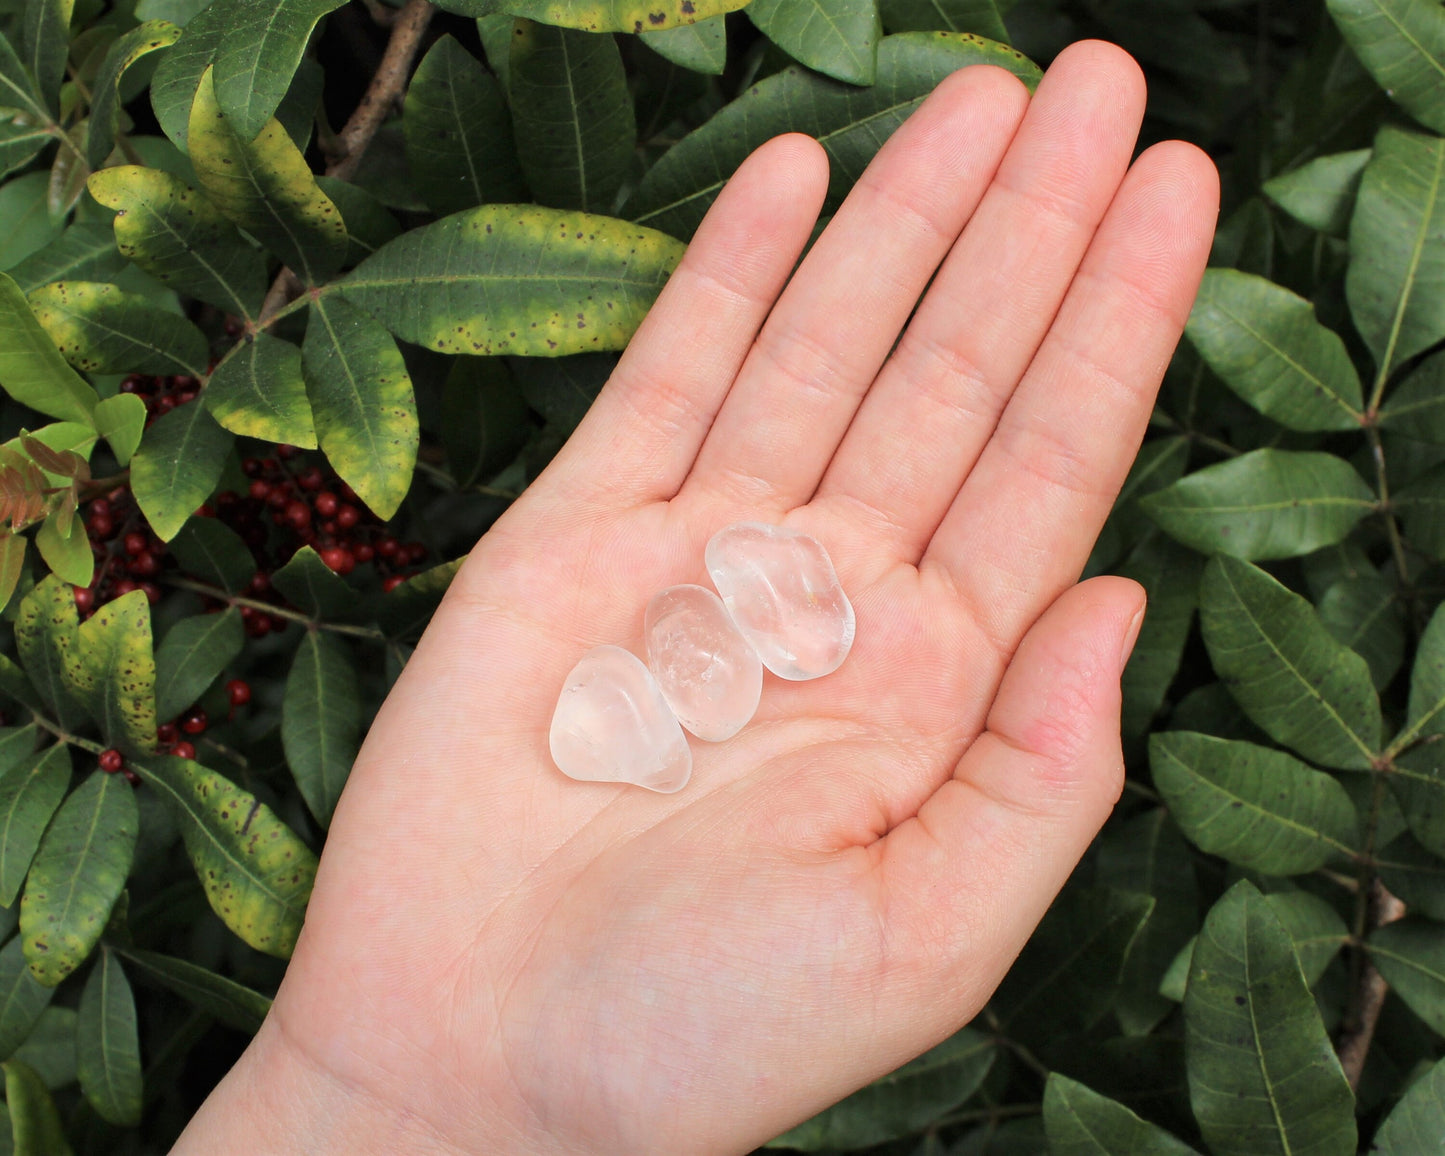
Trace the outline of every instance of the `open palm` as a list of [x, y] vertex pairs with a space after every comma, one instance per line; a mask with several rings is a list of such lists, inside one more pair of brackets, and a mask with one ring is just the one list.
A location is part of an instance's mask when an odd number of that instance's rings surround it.
[[[951, 76], [888, 142], [795, 273], [827, 183], [826, 158], [806, 137], [774, 139], [731, 180], [595, 406], [558, 458], [475, 549], [377, 720], [336, 813], [301, 943], [263, 1033], [181, 1142], [217, 1152], [223, 1114], [246, 1112], [277, 1151], [742, 1152], [945, 1037], [980, 1009], [1113, 805], [1121, 785], [1117, 682], [1143, 607], [1139, 587], [1118, 578], [1074, 584], [1135, 451], [1198, 281], [1214, 224], [1217, 185], [1208, 159], [1178, 142], [1155, 147], [1128, 166], [1144, 103], [1139, 71], [1117, 48], [1083, 43], [1060, 56], [1034, 98], [1000, 69], [971, 68]], [[547, 727], [564, 675], [590, 646], [612, 642], [639, 650], [643, 606], [664, 585], [705, 580], [702, 546], [719, 527], [744, 518], [798, 526], [826, 544], [857, 613], [857, 644], [839, 672], [808, 684], [767, 678], [756, 720], [726, 744], [693, 743], [693, 781], [675, 796], [565, 779], [548, 759]]]

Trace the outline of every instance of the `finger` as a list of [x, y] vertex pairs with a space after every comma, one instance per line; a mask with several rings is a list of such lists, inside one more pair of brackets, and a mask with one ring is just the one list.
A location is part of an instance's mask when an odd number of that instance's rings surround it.
[[1212, 162], [1194, 147], [1173, 141], [1150, 149], [1136, 162], [1109, 211], [1047, 337], [1001, 417], [996, 430], [929, 545], [923, 563], [943, 565], [985, 632], [1005, 655], [1030, 623], [1078, 576], [1138, 448], [1162, 376], [1180, 336], [1207, 259], [1217, 213], [1218, 185]]
[[999, 68], [972, 66], [949, 77], [885, 143], [790, 282], [765, 325], [703, 447], [686, 488], [750, 505], [787, 509], [808, 501], [865, 391], [927, 283], [985, 190], [1026, 106], [1028, 96], [1020, 81]]
[[[950, 780], [925, 802], [916, 815], [882, 839], [881, 880], [889, 917], [889, 939], [900, 956], [892, 962], [908, 974], [908, 962], [932, 961], [924, 981], [940, 988], [940, 1035], [982, 1007], [1108, 815], [1122, 788], [1123, 766], [1119, 733], [1121, 673], [1143, 617], [1142, 588], [1127, 579], [1094, 579], [1064, 593], [1027, 633], [1001, 683], [983, 733], [971, 745]], [[910, 1001], [926, 1006], [929, 994], [912, 987]]]
[[1113, 45], [1092, 41], [1067, 48], [1049, 69], [987, 194], [950, 253], [899, 344], [863, 402], [819, 489], [819, 499], [854, 506], [872, 542], [882, 542], [892, 558], [916, 562], [993, 430], [998, 417], [1052, 321], [1096, 229], [1127, 170], [1145, 105], [1144, 80], [1132, 58]]
[[681, 484], [762, 323], [808, 239], [825, 195], [828, 176], [827, 157], [815, 141], [799, 133], [772, 139], [754, 152], [729, 180], [698, 229], [685, 254], [589, 412], [558, 457], [551, 477], [566, 479], [574, 492], [590, 487], [615, 505], [670, 498]]

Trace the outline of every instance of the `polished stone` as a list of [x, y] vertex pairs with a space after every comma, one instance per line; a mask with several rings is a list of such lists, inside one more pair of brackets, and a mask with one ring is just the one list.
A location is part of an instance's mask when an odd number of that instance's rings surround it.
[[666, 588], [653, 597], [645, 611], [644, 636], [648, 664], [669, 706], [684, 727], [699, 738], [713, 742], [723, 741], [741, 730], [757, 711], [762, 688], [762, 665], [756, 652], [739, 630], [716, 594], [701, 586], [686, 584]]
[[827, 675], [839, 667], [852, 647], [856, 618], [825, 548], [815, 538], [797, 531], [761, 523], [739, 522], [721, 529], [707, 542], [705, 564], [728, 611], [767, 669], [787, 680], [807, 680]]
[[605, 645], [589, 650], [567, 676], [550, 726], [549, 745], [553, 760], [563, 773], [577, 780], [630, 783], [667, 794], [681, 789], [691, 776], [692, 758], [686, 737], [650, 671], [637, 657], [621, 647]]

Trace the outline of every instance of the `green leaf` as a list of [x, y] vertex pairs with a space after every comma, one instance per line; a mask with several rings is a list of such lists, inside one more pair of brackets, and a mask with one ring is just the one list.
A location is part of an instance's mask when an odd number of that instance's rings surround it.
[[1328, 903], [1316, 895], [1300, 890], [1296, 891], [1275, 891], [1266, 895], [1267, 902], [1289, 935], [1307, 985], [1314, 989], [1331, 962], [1352, 936], [1339, 913]]
[[[447, 376], [443, 396], [442, 438], [447, 452], [447, 468], [459, 486], [466, 487], [492, 476], [517, 457], [532, 430], [523, 398], [502, 358], [457, 358]], [[567, 359], [549, 359], [548, 364], [560, 364]]]
[[21, 1061], [13, 1059], [4, 1062], [6, 1106], [9, 1114], [15, 1153], [19, 1156], [72, 1156], [57, 1109], [43, 1082], [35, 1071]]
[[1372, 961], [1401, 1000], [1436, 1032], [1445, 1034], [1445, 925], [1428, 920], [1409, 917], [1403, 920], [1381, 926], [1369, 934], [1367, 946]]
[[1133, 740], [1143, 736], [1162, 705], [1169, 687], [1178, 670], [1196, 610], [1203, 559], [1156, 533], [1137, 546], [1119, 567], [1119, 573], [1140, 582], [1145, 587], [1149, 608], [1122, 676], [1122, 734]]
[[1445, 921], [1445, 862], [1424, 848], [1410, 834], [1401, 834], [1377, 853], [1375, 862], [1385, 887], [1404, 902], [1409, 910], [1437, 921]]
[[59, 108], [59, 97], [70, 46], [70, 26], [75, 0], [28, 0], [24, 6], [23, 34], [24, 60], [36, 82], [36, 89], [52, 112]]
[[1387, 781], [1413, 835], [1426, 847], [1445, 858], [1445, 743], [1426, 742], [1396, 757]]
[[316, 857], [293, 831], [278, 819], [268, 806], [218, 773], [188, 759], [155, 757], [132, 762], [131, 767], [157, 792], [180, 824], [185, 846], [213, 910], [243, 941], [260, 951], [287, 959], [294, 948], [315, 876]]
[[25, 728], [16, 736], [7, 738], [6, 745], [17, 742], [30, 748], [30, 753], [0, 773], [0, 906], [11, 907], [19, 893], [48, 823], [64, 798], [70, 782], [71, 764], [66, 744], [57, 743], [39, 752], [33, 752], [34, 728]]
[[1370, 149], [1356, 150], [1319, 157], [1289, 172], [1270, 179], [1263, 184], [1262, 191], [1270, 200], [1296, 220], [1310, 228], [1336, 236], [1346, 235], [1358, 192], [1361, 174], [1370, 156]]
[[1445, 523], [1440, 519], [1445, 510], [1445, 464], [1428, 470], [1410, 483], [1393, 496], [1392, 505], [1399, 516], [1405, 533], [1412, 546], [1436, 559], [1445, 559]]
[[1102, 887], [1065, 889], [1055, 901], [1000, 986], [992, 1002], [1006, 1031], [1020, 1038], [1036, 1040], [1090, 1027], [1110, 1009], [1118, 989], [1122, 969], [1132, 944], [1156, 904], [1152, 896]]
[[218, 614], [203, 614], [179, 620], [169, 629], [155, 656], [156, 684], [156, 713], [158, 718], [171, 719], [198, 700], [209, 686], [240, 653], [244, 645], [245, 635], [239, 610], [231, 605]]
[[915, 1133], [965, 1101], [978, 1087], [991, 1068], [997, 1049], [992, 1039], [967, 1027], [913, 1061], [851, 1095], [811, 1119], [776, 1138], [764, 1147], [807, 1151], [859, 1149]]
[[36, 547], [50, 570], [71, 585], [84, 587], [91, 583], [94, 570], [94, 559], [84, 524], [78, 517], [72, 521], [67, 533], [61, 532], [57, 515], [52, 513], [42, 524], [35, 537]]
[[832, 177], [823, 213], [832, 212], [888, 136], [947, 75], [970, 64], [989, 63], [1009, 69], [1031, 88], [1037, 85], [1040, 71], [1019, 52], [974, 36], [931, 33], [906, 33], [885, 38], [878, 47], [877, 82], [864, 90], [792, 67], [757, 83], [666, 152], [646, 174], [624, 206], [624, 216], [680, 237], [689, 238], [726, 181], [754, 149], [780, 132], [799, 131], [816, 137], [830, 156]]
[[133, 166], [117, 166], [92, 175], [87, 187], [98, 202], [116, 211], [113, 227], [118, 251], [177, 293], [196, 298], [248, 320], [259, 308], [265, 289], [265, 268], [260, 252], [244, 241], [230, 221], [203, 196], [180, 179], [159, 170]]
[[745, 10], [752, 23], [783, 51], [808, 67], [844, 82], [861, 85], [873, 85], [877, 75], [877, 58], [881, 29], [877, 0], [752, 0]]
[[185, 572], [221, 588], [230, 594], [241, 593], [257, 571], [256, 562], [245, 543], [235, 531], [215, 518], [191, 518], [170, 543], [171, 552]]
[[1327, 7], [1347, 42], [1387, 95], [1422, 123], [1439, 132], [1445, 132], [1445, 97], [1440, 89], [1445, 76], [1445, 14], [1433, 0], [1328, 0]]
[[1242, 399], [1286, 427], [1303, 431], [1360, 429], [1364, 404], [1361, 384], [1341, 337], [1317, 322], [1312, 303], [1265, 279], [1234, 269], [1208, 269], [1185, 331], [1206, 363]]
[[1445, 734], [1445, 606], [1437, 607], [1421, 637], [1412, 670], [1406, 724], [1401, 734], [1392, 745], [1399, 749], [1421, 737]]
[[102, 1118], [117, 1126], [130, 1127], [140, 1124], [142, 1109], [142, 1079], [135, 1002], [123, 970], [113, 952], [103, 948], [84, 988], [79, 1004], [76, 1038], [77, 1076], [87, 1099]]
[[312, 547], [302, 545], [287, 563], [272, 575], [272, 585], [298, 608], [307, 614], [319, 619], [334, 619], [342, 616], [358, 603], [358, 594], [349, 584], [326, 565]]
[[404, 233], [364, 262], [337, 285], [346, 299], [371, 313], [398, 338], [445, 353], [561, 356], [582, 351], [620, 349], [626, 344], [682, 254], [683, 246], [667, 236], [613, 219], [534, 206], [483, 206]]
[[1445, 140], [1386, 125], [1377, 135], [1372, 156], [1363, 173], [1349, 236], [1351, 259], [1346, 277], [1346, 295], [1354, 322], [1375, 358], [1380, 377], [1445, 336], [1445, 218], [1441, 182], [1445, 174]]
[[531, 19], [546, 24], [592, 32], [623, 32], [638, 33], [689, 24], [744, 7], [748, 0], [651, 0], [641, 3], [636, 0], [447, 0], [445, 10], [469, 16], [486, 17], [500, 12]]
[[[72, 1008], [51, 1006], [44, 1009], [26, 1040], [14, 1053], [14, 1057], [34, 1069], [48, 1089], [53, 1091], [75, 1083], [77, 1078], [76, 1049], [76, 1029], [77, 1013]], [[8, 1124], [0, 1124], [0, 1145], [8, 1129]]]
[[1164, 807], [1156, 807], [1121, 823], [1110, 824], [1096, 842], [1098, 884], [1154, 896], [1156, 905], [1131, 947], [1123, 969], [1120, 991], [1114, 1011], [1126, 1034], [1138, 1036], [1152, 1031], [1172, 1009], [1172, 1003], [1159, 994], [1159, 986], [1172, 960], [1198, 929], [1198, 890], [1192, 852]]
[[327, 827], [360, 746], [362, 719], [359, 687], [353, 662], [345, 647], [331, 636], [318, 631], [307, 632], [297, 650], [285, 687], [281, 733], [286, 759], [310, 811], [322, 827]]
[[151, 104], [161, 129], [183, 154], [188, 152], [188, 123], [196, 92], [203, 74], [212, 63], [217, 49], [228, 33], [229, 4], [213, 3], [198, 13], [184, 27], [183, 34], [171, 49], [164, 54], [154, 74], [150, 88]]
[[15, 636], [19, 655], [25, 671], [52, 717], [66, 730], [83, 722], [84, 711], [71, 692], [67, 668], [75, 659], [79, 621], [72, 588], [59, 577], [51, 575], [39, 582], [20, 602], [15, 624]]
[[1344, 539], [1357, 522], [1378, 507], [1375, 495], [1349, 463], [1329, 453], [1260, 449], [1198, 470], [1168, 487], [1140, 499], [1140, 507], [1173, 538], [1204, 553], [1224, 553], [1251, 560], [1295, 557]]
[[250, 141], [262, 133], [286, 94], [315, 26], [323, 16], [341, 6], [345, 0], [230, 0], [225, 11], [224, 32], [216, 45], [214, 58], [215, 96], [220, 108], [243, 141]]
[[938, 30], [959, 33], [971, 33], [998, 42], [1007, 43], [1009, 38], [1000, 13], [1000, 7], [1009, 7], [1012, 0], [1000, 4], [993, 0], [879, 0], [880, 20], [888, 33]]
[[147, 413], [144, 401], [134, 394], [117, 394], [98, 403], [94, 413], [95, 429], [107, 442], [119, 465], [126, 466], [138, 447], [144, 431]]
[[403, 121], [408, 162], [421, 193], [435, 213], [446, 214], [488, 202], [525, 200], [526, 194], [517, 160], [510, 115], [500, 86], [479, 62], [449, 34], [439, 39], [426, 54], [412, 79], [405, 98]]
[[1406, 437], [1439, 445], [1445, 445], [1445, 353], [1426, 357], [1402, 382], [1388, 394], [1379, 413], [1379, 424], [1383, 428], [1395, 431]]
[[543, 205], [601, 213], [611, 210], [631, 167], [636, 128], [626, 74], [615, 38], [520, 21], [512, 40], [509, 64], [509, 101], [521, 170], [536, 200]]
[[1380, 706], [1365, 660], [1332, 638], [1308, 602], [1253, 565], [1230, 557], [1216, 557], [1207, 565], [1201, 587], [1201, 627], [1214, 668], [1247, 716], [1273, 738], [1309, 760], [1344, 769], [1369, 770], [1380, 745], [1382, 725]]
[[20, 935], [31, 974], [44, 985], [55, 986], [72, 973], [89, 955], [98, 942], [130, 869], [140, 820], [132, 788], [123, 777], [96, 771], [69, 796], [52, 820], [35, 855], [21, 900]]
[[121, 947], [117, 952], [136, 967], [142, 976], [160, 984], [180, 996], [205, 1013], [240, 1031], [254, 1033], [260, 1026], [270, 1008], [272, 1001], [263, 995], [191, 962], [157, 953]]
[[19, 288], [9, 276], [0, 272], [0, 387], [15, 400], [39, 412], [58, 419], [90, 424], [98, 398], [94, 389], [72, 370], [35, 317]]
[[1154, 782], [1186, 836], [1200, 848], [1239, 865], [1268, 875], [1298, 875], [1316, 870], [1336, 855], [1352, 857], [1358, 840], [1358, 818], [1347, 794], [1336, 780], [1277, 750], [1185, 731], [1159, 732], [1150, 737], [1149, 753]]
[[32, 115], [37, 122], [49, 124], [53, 123], [50, 113], [36, 91], [32, 77], [21, 62], [10, 42], [4, 35], [0, 33], [0, 107], [20, 109]]
[[374, 618], [391, 639], [399, 638], [419, 632], [427, 624], [464, 560], [459, 558], [430, 568], [413, 576], [392, 590], [377, 597], [364, 608], [367, 618]]
[[144, 591], [134, 590], [101, 606], [79, 629], [74, 661], [66, 665], [74, 693], [87, 709], [109, 744], [127, 751], [153, 751], [156, 727], [156, 666], [153, 658], [149, 602]]
[[27, 298], [36, 318], [60, 351], [74, 367], [89, 372], [204, 376], [209, 346], [204, 334], [184, 317], [153, 305], [144, 297], [105, 283], [60, 281], [33, 291]]
[[720, 75], [725, 71], [727, 60], [727, 36], [724, 16], [717, 16], [692, 24], [680, 25], [660, 31], [644, 31], [641, 35], [642, 42], [650, 49], [674, 64], [693, 71], [710, 75]]
[[316, 298], [312, 303], [302, 350], [302, 367], [318, 442], [338, 474], [378, 516], [386, 520], [394, 514], [410, 488], [420, 436], [412, 383], [399, 349], [381, 324], [340, 298]]
[[1428, 1071], [1413, 1082], [1376, 1133], [1372, 1150], [1374, 1156], [1428, 1156], [1433, 1146], [1438, 1146], [1440, 1137], [1445, 1135], [1445, 1059], [1435, 1063]]
[[562, 437], [569, 435], [581, 421], [618, 364], [617, 355], [609, 353], [582, 353], [558, 358], [531, 358], [514, 360], [511, 365], [525, 400]]
[[1318, 609], [1320, 620], [1335, 638], [1365, 658], [1370, 667], [1372, 682], [1381, 692], [1390, 683], [1403, 660], [1405, 644], [1404, 612], [1394, 585], [1373, 573], [1356, 578], [1345, 580], [1332, 585], [1319, 602]]
[[132, 492], [153, 531], [164, 541], [170, 541], [185, 522], [216, 488], [234, 437], [218, 425], [203, 405], [194, 402], [179, 406], [160, 418], [148, 429], [131, 463]]
[[1195, 1151], [1158, 1126], [1147, 1122], [1125, 1106], [1055, 1072], [1049, 1075], [1044, 1092], [1044, 1120], [1051, 1156], [1119, 1156], [1126, 1153], [1130, 1156], [1191, 1156]]
[[1262, 1153], [1310, 1153], [1314, 1156], [1355, 1156], [1354, 1098], [1336, 1057], [1286, 931], [1263, 896], [1248, 881], [1240, 881], [1219, 900], [1206, 918], [1192, 961], [1184, 1007], [1191, 1100], [1199, 1127], [1215, 1156], [1258, 1156]]
[[336, 205], [342, 215], [348, 234], [348, 250], [345, 264], [357, 264], [403, 231], [395, 217], [380, 200], [358, 185], [323, 175], [317, 177], [318, 186]]
[[127, 263], [116, 247], [112, 227], [98, 222], [81, 222], [71, 226], [54, 239], [43, 245], [8, 270], [9, 274], [24, 294], [55, 280], [74, 279], [108, 280], [120, 274]]
[[239, 136], [220, 110], [209, 74], [203, 75], [192, 109], [188, 137], [191, 159], [203, 190], [216, 207], [310, 284], [319, 283], [341, 266], [346, 256], [348, 239], [343, 219], [335, 204], [322, 192], [304, 158], [278, 121], [268, 121], [253, 140]]
[[0, 533], [0, 611], [8, 606], [10, 600], [16, 589], [23, 570], [26, 551], [26, 540], [22, 535]]
[[31, 973], [24, 956], [21, 940], [18, 936], [11, 939], [0, 952], [0, 1057], [10, 1058], [29, 1036], [53, 997], [54, 988], [39, 983]]
[[237, 435], [315, 449], [317, 440], [303, 373], [301, 351], [296, 346], [264, 331], [246, 335], [212, 373], [203, 396], [218, 424]]
[[[49, 177], [45, 172], [33, 171], [0, 184], [0, 220], [6, 221], [6, 228], [0, 238], [0, 268], [9, 271], [14, 280], [14, 266], [45, 246], [61, 233], [61, 225], [51, 221], [47, 205]], [[0, 113], [0, 120], [9, 113]]]
[[[49, 143], [55, 138], [48, 126], [36, 122], [26, 113], [12, 109], [0, 109], [0, 177], [24, 167]], [[0, 77], [0, 98], [4, 97], [3, 77]]]
[[121, 102], [120, 83], [127, 70], [138, 60], [151, 53], [174, 44], [182, 34], [180, 27], [163, 20], [154, 20], [143, 23], [120, 36], [110, 46], [92, 88], [93, 99], [86, 138], [86, 162], [90, 169], [98, 170], [103, 167], [115, 144]]

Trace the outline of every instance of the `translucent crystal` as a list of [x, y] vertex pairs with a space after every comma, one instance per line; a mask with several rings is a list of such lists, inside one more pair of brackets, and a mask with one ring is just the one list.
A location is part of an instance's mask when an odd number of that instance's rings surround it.
[[567, 676], [550, 726], [549, 745], [553, 760], [564, 774], [582, 781], [626, 782], [664, 793], [676, 792], [689, 781], [693, 760], [683, 731], [651, 673], [637, 657], [620, 647], [605, 645], [589, 650]]
[[756, 652], [739, 631], [716, 593], [697, 585], [676, 585], [660, 592], [649, 602], [645, 617], [645, 644], [648, 662], [666, 700], [683, 726], [701, 739], [718, 743], [736, 734], [752, 718], [758, 706], [762, 687], [762, 666]]
[[727, 526], [710, 538], [705, 551], [705, 563], [727, 609], [768, 670], [785, 679], [804, 680], [825, 676], [838, 668], [850, 651], [855, 631], [855, 616], [825, 549], [816, 539], [797, 531], [761, 523], [743, 522]]

